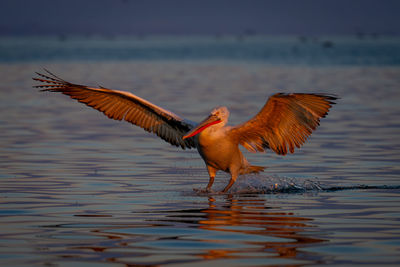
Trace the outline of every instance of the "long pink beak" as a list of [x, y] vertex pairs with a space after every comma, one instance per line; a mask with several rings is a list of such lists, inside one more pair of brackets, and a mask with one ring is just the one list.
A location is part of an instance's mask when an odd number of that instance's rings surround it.
[[210, 126], [222, 122], [220, 119], [213, 115], [211, 115], [208, 117], [197, 125], [197, 126], [190, 131], [184, 136], [183, 135], [183, 139], [189, 138], [196, 135], [204, 130]]

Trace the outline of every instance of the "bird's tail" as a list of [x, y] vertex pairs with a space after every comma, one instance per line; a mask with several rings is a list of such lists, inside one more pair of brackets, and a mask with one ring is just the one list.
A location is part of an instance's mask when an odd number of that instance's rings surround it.
[[251, 165], [246, 168], [241, 170], [240, 173], [240, 174], [257, 173], [263, 172], [266, 167]]

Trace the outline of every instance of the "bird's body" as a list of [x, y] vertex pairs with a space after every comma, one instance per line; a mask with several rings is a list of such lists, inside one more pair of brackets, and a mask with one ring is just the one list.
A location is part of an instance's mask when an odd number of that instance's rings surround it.
[[231, 141], [227, 134], [227, 130], [225, 127], [211, 131], [212, 126], [200, 133], [198, 137], [197, 148], [199, 153], [207, 165], [218, 170], [229, 171], [231, 164], [235, 163], [235, 165], [242, 165], [243, 158], [240, 152], [238, 145]]
[[239, 175], [249, 173], [257, 173], [264, 170], [264, 167], [250, 165], [240, 150], [238, 145], [241, 145], [251, 152], [263, 152], [267, 149], [271, 149], [278, 154], [285, 155], [288, 151], [293, 153], [295, 147], [299, 148], [310, 134], [319, 124], [319, 120], [326, 115], [333, 102], [337, 98], [331, 95], [315, 94], [276, 94], [271, 96], [259, 113], [247, 122], [234, 126], [227, 126], [229, 112], [226, 107], [215, 108], [206, 119], [196, 125], [167, 110], [161, 108], [139, 97], [127, 92], [102, 88], [95, 88], [69, 83], [47, 71], [49, 75], [37, 74], [42, 77], [33, 79], [45, 83], [34, 87], [41, 88], [45, 91], [61, 92], [77, 100], [102, 112], [110, 118], [118, 120], [124, 120], [141, 127], [147, 131], [154, 133], [164, 140], [183, 149], [190, 148], [196, 148], [206, 164], [210, 179], [205, 190], [210, 191], [217, 171], [224, 171], [231, 174], [231, 179], [222, 192], [227, 192], [234, 183]]
[[[231, 174], [232, 185], [240, 174], [253, 173], [257, 173], [265, 168], [263, 167], [255, 166], [251, 166], [240, 150], [239, 147], [239, 140], [235, 136], [231, 134], [232, 127], [223, 125], [223, 123], [219, 123], [208, 127], [199, 133], [196, 140], [197, 149], [206, 164], [211, 181], [205, 190], [210, 191], [216, 173], [220, 170]], [[218, 109], [221, 109], [228, 113], [228, 111], [224, 106]], [[231, 185], [224, 190], [227, 191]]]

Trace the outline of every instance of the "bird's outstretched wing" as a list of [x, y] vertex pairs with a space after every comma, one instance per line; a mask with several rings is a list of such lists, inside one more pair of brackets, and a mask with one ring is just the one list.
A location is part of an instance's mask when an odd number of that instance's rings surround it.
[[195, 148], [194, 138], [182, 139], [186, 132], [193, 128], [193, 125], [177, 115], [153, 104], [131, 93], [122, 91], [107, 89], [102, 87], [96, 88], [70, 83], [56, 76], [49, 71], [45, 70], [47, 74], [36, 73], [39, 77], [32, 79], [43, 83], [33, 87], [39, 88], [43, 91], [60, 92], [103, 113], [112, 119], [119, 120], [124, 120], [140, 127], [149, 132], [154, 133], [164, 140], [175, 146], [179, 146], [183, 148]]
[[286, 155], [289, 150], [292, 154], [295, 147], [299, 148], [306, 140], [307, 138], [319, 124], [320, 118], [325, 117], [337, 97], [333, 95], [317, 94], [285, 94], [279, 93], [270, 97], [267, 102], [261, 110], [256, 116], [244, 123], [236, 126], [231, 129], [229, 134], [248, 150], [254, 152], [262, 152], [268, 148], [276, 152], [277, 154]]

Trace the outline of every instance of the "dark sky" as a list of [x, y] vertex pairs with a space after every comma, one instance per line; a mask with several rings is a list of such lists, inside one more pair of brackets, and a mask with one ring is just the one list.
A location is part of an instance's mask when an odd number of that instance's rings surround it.
[[33, 35], [76, 34], [102, 34], [107, 35], [130, 34], [238, 34], [246, 32], [253, 32], [261, 34], [285, 34], [308, 35], [333, 34], [353, 34], [358, 32], [384, 34], [400, 34], [400, 0], [263, 0], [199, 0], [195, 1], [189, 0], [0, 0], [0, 35], [14, 35], [29, 34]]

